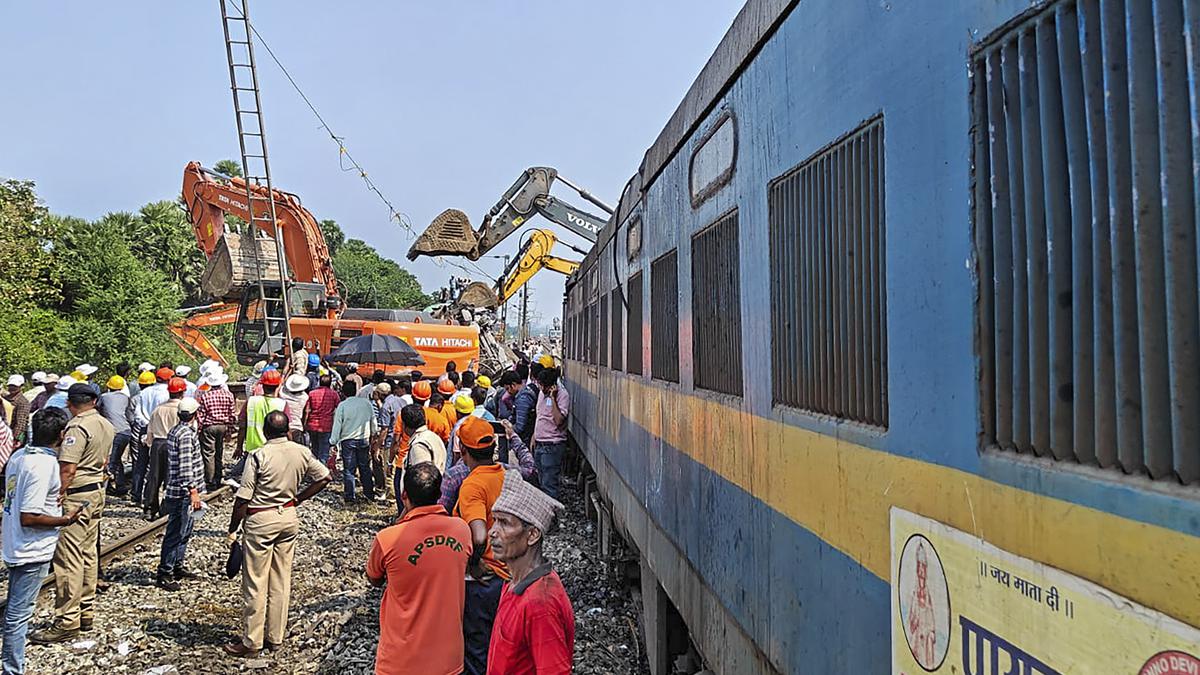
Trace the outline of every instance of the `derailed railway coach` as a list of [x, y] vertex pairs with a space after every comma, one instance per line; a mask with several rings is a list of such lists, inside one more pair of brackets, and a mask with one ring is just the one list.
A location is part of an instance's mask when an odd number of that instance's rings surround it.
[[678, 649], [670, 623], [683, 623], [708, 668], [725, 673], [1200, 673], [1200, 303], [1197, 291], [1197, 199], [1200, 195], [1200, 5], [1190, 0], [962, 0], [946, 2], [750, 0], [624, 188], [618, 211], [568, 284], [564, 307], [565, 374], [574, 399], [570, 425], [617, 529], [640, 556], [649, 656], [655, 674]]

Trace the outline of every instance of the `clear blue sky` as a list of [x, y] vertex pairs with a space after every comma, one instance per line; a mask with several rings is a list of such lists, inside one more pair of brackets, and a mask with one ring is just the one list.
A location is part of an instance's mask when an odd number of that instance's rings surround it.
[[[476, 223], [525, 166], [548, 165], [612, 203], [741, 7], [741, 0], [645, 0], [490, 2], [328, 2], [261, 0], [250, 5], [255, 25], [316, 106], [382, 190], [419, 232], [445, 207], [463, 208]], [[43, 200], [55, 212], [90, 218], [179, 195], [183, 165], [194, 158], [206, 164], [238, 156], [218, 0], [130, 2], [5, 3], [0, 10], [0, 53], [5, 63], [5, 105], [0, 106], [0, 176], [34, 180]], [[355, 174], [339, 171], [337, 149], [264, 51], [259, 51], [259, 72], [275, 185], [298, 194], [318, 219], [334, 218], [350, 237], [362, 238], [415, 272], [426, 291], [443, 285], [451, 271], [424, 258], [410, 265], [403, 257], [411, 241]], [[562, 278], [546, 272], [533, 281], [535, 306], [546, 318], [560, 314]], [[512, 253], [518, 244], [515, 235], [494, 253]], [[483, 269], [498, 275], [502, 262], [484, 259]], [[562, 185], [555, 194], [581, 202]]]

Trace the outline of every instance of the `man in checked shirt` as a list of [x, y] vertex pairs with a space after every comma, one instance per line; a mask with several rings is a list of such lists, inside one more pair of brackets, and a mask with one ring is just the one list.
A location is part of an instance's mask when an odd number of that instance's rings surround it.
[[202, 508], [200, 496], [205, 490], [204, 464], [198, 434], [192, 424], [200, 404], [193, 398], [183, 398], [178, 405], [178, 422], [169, 432], [167, 438], [167, 479], [162, 509], [169, 517], [163, 541], [155, 585], [165, 590], [176, 591], [180, 589], [179, 579], [196, 578], [197, 574], [186, 569], [183, 563], [187, 545], [193, 532], [193, 512]]

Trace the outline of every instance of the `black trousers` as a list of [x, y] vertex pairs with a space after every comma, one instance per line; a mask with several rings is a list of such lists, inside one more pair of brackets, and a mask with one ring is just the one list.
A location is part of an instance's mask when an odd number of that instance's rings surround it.
[[155, 439], [150, 447], [148, 473], [143, 492], [143, 507], [155, 517], [160, 516], [160, 492], [164, 486], [167, 476], [167, 444], [166, 439]]

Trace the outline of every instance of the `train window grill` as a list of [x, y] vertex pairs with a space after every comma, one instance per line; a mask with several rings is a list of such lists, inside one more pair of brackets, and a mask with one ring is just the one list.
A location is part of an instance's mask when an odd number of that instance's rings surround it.
[[696, 387], [739, 396], [743, 393], [738, 215], [734, 210], [695, 235], [692, 240], [692, 321], [694, 378]]
[[773, 403], [885, 428], [888, 424], [883, 127], [883, 117], [875, 117], [771, 183], [769, 194], [771, 268]]
[[628, 303], [626, 324], [628, 336], [626, 346], [626, 372], [638, 375], [643, 375], [642, 335], [643, 315], [642, 282], [642, 273], [639, 272], [629, 277], [626, 289]]
[[597, 344], [599, 365], [604, 366], [608, 366], [608, 330], [609, 326], [608, 299], [607, 294], [601, 294], [598, 305], [599, 309], [599, 330]]
[[624, 310], [621, 299], [621, 291], [615, 287], [611, 294], [610, 306], [611, 310], [611, 366], [613, 370], [622, 370], [623, 326], [623, 318]]
[[980, 288], [977, 310], [980, 336], [982, 425], [986, 444], [1000, 449], [1191, 483], [1200, 480], [1200, 310], [1197, 291], [1196, 152], [1191, 123], [1200, 113], [1200, 103], [1188, 93], [1200, 70], [1190, 55], [1198, 48], [1184, 32], [1184, 0], [1105, 2], [1084, 0], [1056, 2], [989, 38], [972, 56], [974, 133], [974, 225]]
[[674, 250], [651, 263], [651, 374], [654, 378], [677, 383], [679, 379], [678, 279], [677, 252]]
[[589, 305], [588, 314], [589, 331], [588, 350], [588, 363], [595, 365], [598, 363], [599, 325], [599, 318], [598, 303], [594, 301]]

